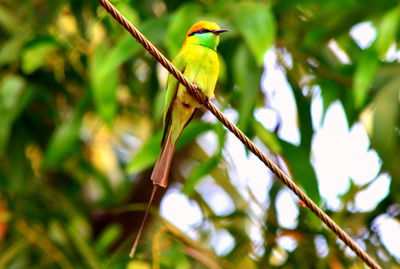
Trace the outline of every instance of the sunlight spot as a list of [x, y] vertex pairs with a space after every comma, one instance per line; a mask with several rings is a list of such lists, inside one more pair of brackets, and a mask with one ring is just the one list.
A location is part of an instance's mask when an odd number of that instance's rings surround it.
[[164, 197], [161, 203], [160, 208], [161, 215], [166, 219], [188, 235], [191, 239], [197, 239], [198, 235], [192, 227], [197, 226], [201, 224], [203, 219], [201, 210], [197, 203], [191, 202], [186, 196], [182, 194], [175, 188], [170, 187]]
[[355, 199], [355, 206], [357, 211], [364, 212], [373, 210], [382, 199], [386, 197], [389, 191], [390, 183], [391, 179], [389, 175], [385, 174], [382, 174], [369, 186], [364, 190], [356, 194]]
[[218, 140], [217, 136], [214, 131], [208, 131], [203, 134], [199, 136], [196, 140], [199, 145], [205, 152], [208, 156], [212, 156], [216, 154], [218, 149]]
[[349, 146], [346, 151], [345, 155], [349, 157], [345, 157], [349, 165], [348, 166], [349, 177], [353, 180], [355, 184], [360, 185], [366, 184], [375, 178], [378, 174], [380, 170], [381, 166], [381, 161], [379, 157], [375, 151], [369, 149], [370, 145], [369, 138], [363, 124], [361, 123], [355, 123], [348, 134]]
[[279, 236], [277, 241], [278, 241], [279, 246], [280, 246], [284, 249], [290, 252], [291, 252], [296, 249], [297, 245], [297, 242], [292, 237], [288, 236]]
[[[267, 205], [268, 201], [267, 200], [267, 191], [271, 183], [271, 172], [255, 155], [247, 153], [243, 145], [233, 134], [229, 133], [226, 141], [224, 150], [226, 162], [229, 164], [228, 169], [228, 175], [233, 185], [236, 186], [237, 190], [246, 201], [252, 201], [248, 191], [250, 190], [260, 204]], [[254, 142], [259, 146], [262, 151], [267, 152], [268, 150], [257, 140]]]
[[256, 256], [261, 257], [265, 251], [265, 245], [262, 228], [258, 225], [252, 225], [246, 230], [250, 231], [248, 233], [250, 238], [251, 238], [253, 247], [253, 251]]
[[373, 26], [371, 22], [364, 22], [357, 24], [351, 28], [350, 33], [350, 34], [360, 48], [363, 49], [370, 47], [375, 40], [377, 36], [377, 32], [375, 28]]
[[[262, 89], [266, 96], [266, 108], [275, 110], [278, 116], [278, 123], [280, 124], [278, 134], [283, 139], [294, 144], [298, 145], [300, 141], [300, 134], [297, 125], [297, 113], [295, 101], [291, 87], [286, 78], [284, 70], [279, 67], [276, 54], [275, 49], [271, 49], [266, 53], [264, 63], [265, 71], [262, 82]], [[291, 59], [290, 54], [287, 54], [286, 58]]]
[[314, 130], [319, 129], [322, 123], [323, 111], [323, 101], [321, 93], [321, 87], [317, 85], [312, 87], [312, 92], [311, 113], [312, 122], [313, 128]]
[[334, 39], [331, 39], [328, 44], [329, 49], [333, 52], [339, 61], [344, 64], [349, 64], [352, 62], [347, 54]]
[[275, 129], [276, 125], [278, 122], [277, 114], [274, 110], [266, 108], [256, 108], [255, 111], [254, 115], [257, 120], [258, 121], [267, 129], [271, 131], [272, 131]]
[[321, 235], [317, 235], [314, 240], [314, 243], [316, 248], [316, 252], [318, 256], [318, 257], [322, 258], [327, 256], [329, 252], [329, 248], [325, 237]]
[[298, 218], [299, 213], [297, 205], [294, 201], [292, 195], [288, 190], [284, 189], [279, 192], [277, 196], [276, 204], [276, 208], [278, 215], [278, 222], [281, 227], [288, 229], [293, 229], [297, 226], [298, 222], [297, 216]]
[[212, 237], [212, 241], [211, 243], [215, 251], [218, 256], [226, 255], [232, 250], [235, 245], [235, 241], [231, 234], [225, 230], [217, 230], [215, 234]]
[[396, 219], [392, 218], [385, 214], [383, 214], [378, 217], [374, 221], [373, 225], [380, 237], [383, 243], [389, 252], [396, 258], [397, 262], [400, 262], [400, 222]]
[[348, 190], [349, 186], [348, 169], [349, 164], [347, 159], [356, 159], [356, 156], [348, 156], [346, 157], [348, 149], [352, 147], [351, 142], [348, 138], [348, 128], [346, 119], [343, 108], [340, 102], [334, 102], [327, 110], [324, 121], [320, 129], [316, 131], [312, 142], [313, 158], [313, 162], [319, 183], [320, 194], [326, 199], [328, 205], [331, 209], [340, 206], [340, 201], [337, 200], [338, 195], [343, 193]]
[[390, 47], [386, 53], [385, 58], [387, 61], [391, 62], [395, 62], [395, 61], [399, 62], [400, 60], [400, 50], [398, 50], [397, 45], [396, 43], [393, 43]]
[[235, 210], [235, 206], [229, 195], [218, 185], [214, 181], [210, 176], [206, 176], [205, 178], [196, 185], [196, 189], [214, 212], [217, 215], [227, 215], [231, 213]]
[[[317, 174], [321, 195], [325, 198], [330, 209], [337, 209], [342, 206], [338, 197], [347, 191], [350, 185], [350, 177], [357, 186], [365, 185], [375, 179], [381, 168], [381, 160], [375, 151], [370, 149], [370, 142], [367, 133], [363, 124], [357, 123], [349, 130], [343, 107], [339, 101], [332, 104], [327, 110], [324, 121], [316, 131], [314, 136], [312, 145], [313, 155], [312, 161]], [[382, 197], [382, 193], [379, 193], [378, 197]], [[377, 202], [382, 198], [373, 200]], [[318, 101], [318, 97], [312, 101]], [[369, 208], [373, 205], [369, 203]]]

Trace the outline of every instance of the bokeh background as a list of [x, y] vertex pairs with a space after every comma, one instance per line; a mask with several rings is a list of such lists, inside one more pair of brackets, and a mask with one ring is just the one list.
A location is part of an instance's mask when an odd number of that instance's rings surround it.
[[[0, 0], [0, 268], [332, 268], [365, 268], [361, 261], [348, 249], [251, 154], [206, 111], [199, 112], [182, 136], [175, 155], [168, 190], [159, 192], [135, 259], [128, 259], [128, 253], [141, 221], [152, 187], [149, 176], [160, 149], [164, 90], [168, 73], [95, 1]], [[171, 60], [176, 55], [190, 26], [199, 19], [213, 20], [231, 31], [222, 36], [219, 48], [222, 68], [214, 102], [232, 120], [275, 162], [291, 176], [299, 186], [385, 268], [400, 268], [400, 111], [399, 107], [400, 67], [399, 35], [400, 7], [395, 0], [261, 1], [207, 0], [192, 1], [158, 0], [135, 1], [122, 0], [111, 2]]]

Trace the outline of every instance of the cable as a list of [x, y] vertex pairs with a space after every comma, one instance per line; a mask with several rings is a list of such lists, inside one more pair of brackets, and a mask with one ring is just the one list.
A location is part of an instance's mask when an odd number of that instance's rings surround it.
[[302, 202], [319, 218], [324, 222], [326, 226], [330, 229], [351, 249], [371, 268], [377, 269], [381, 268], [365, 251], [361, 249], [353, 239], [322, 210], [274, 163], [256, 147], [256, 146], [245, 134], [226, 118], [220, 110], [215, 105], [211, 103], [207, 97], [203, 95], [197, 86], [192, 83], [178, 70], [173, 66], [171, 62], [162, 55], [153, 44], [130, 23], [108, 0], [97, 0], [127, 31], [160, 63], [185, 86], [198, 102], [204, 106], [228, 129], [253, 153], [291, 190], [295, 193]]

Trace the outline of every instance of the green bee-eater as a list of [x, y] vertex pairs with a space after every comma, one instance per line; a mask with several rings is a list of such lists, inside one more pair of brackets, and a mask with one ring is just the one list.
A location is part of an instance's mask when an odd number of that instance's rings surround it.
[[[219, 73], [219, 65], [218, 56], [216, 50], [219, 43], [219, 34], [229, 30], [221, 29], [215, 22], [201, 21], [194, 24], [187, 33], [186, 38], [180, 50], [173, 63], [190, 81], [198, 86], [204, 95], [210, 98], [213, 97], [215, 87]], [[154, 168], [151, 176], [154, 186], [152, 194], [145, 215], [134, 244], [130, 253], [131, 258], [133, 256], [141, 235], [142, 230], [148, 214], [149, 208], [151, 204], [158, 185], [165, 188], [168, 183], [168, 178], [173, 154], [176, 143], [181, 133], [191, 119], [200, 104], [192, 97], [188, 91], [173, 75], [169, 74], [167, 82], [167, 88], [164, 117], [164, 131], [161, 143], [162, 149]]]
[[[201, 21], [193, 25], [188, 32], [184, 44], [173, 62], [176, 68], [180, 70], [188, 79], [199, 87], [204, 95], [208, 97], [213, 97], [215, 87], [219, 73], [219, 63], [216, 49], [219, 43], [219, 34], [228, 30], [221, 29], [215, 22]], [[188, 91], [174, 76], [170, 74], [167, 81], [167, 88], [164, 118], [164, 132], [161, 144], [162, 149], [154, 168], [151, 178], [155, 184], [166, 187], [168, 183], [169, 172], [175, 145], [181, 133], [191, 119], [195, 111], [200, 105]]]

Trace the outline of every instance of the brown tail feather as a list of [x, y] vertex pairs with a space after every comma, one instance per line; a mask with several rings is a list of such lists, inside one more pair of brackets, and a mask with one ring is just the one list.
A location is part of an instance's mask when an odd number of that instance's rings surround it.
[[143, 219], [137, 235], [133, 245], [130, 252], [129, 256], [132, 258], [134, 257], [137, 247], [141, 237], [142, 232], [148, 216], [149, 211], [157, 190], [158, 185], [154, 185], [152, 193]]
[[151, 178], [154, 184], [160, 185], [160, 186], [165, 188], [168, 184], [168, 179], [170, 168], [171, 163], [175, 146], [175, 145], [176, 144], [171, 142], [171, 129], [168, 134], [167, 138], [163, 146], [152, 173]]
[[154, 185], [150, 200], [141, 225], [138, 233], [129, 255], [131, 257], [133, 257], [135, 253], [137, 247], [144, 227], [144, 225], [147, 219], [151, 204], [152, 204], [158, 185], [165, 188], [168, 183], [168, 178], [175, 144], [171, 142], [171, 130], [169, 130], [166, 139], [156, 163], [151, 176]]

